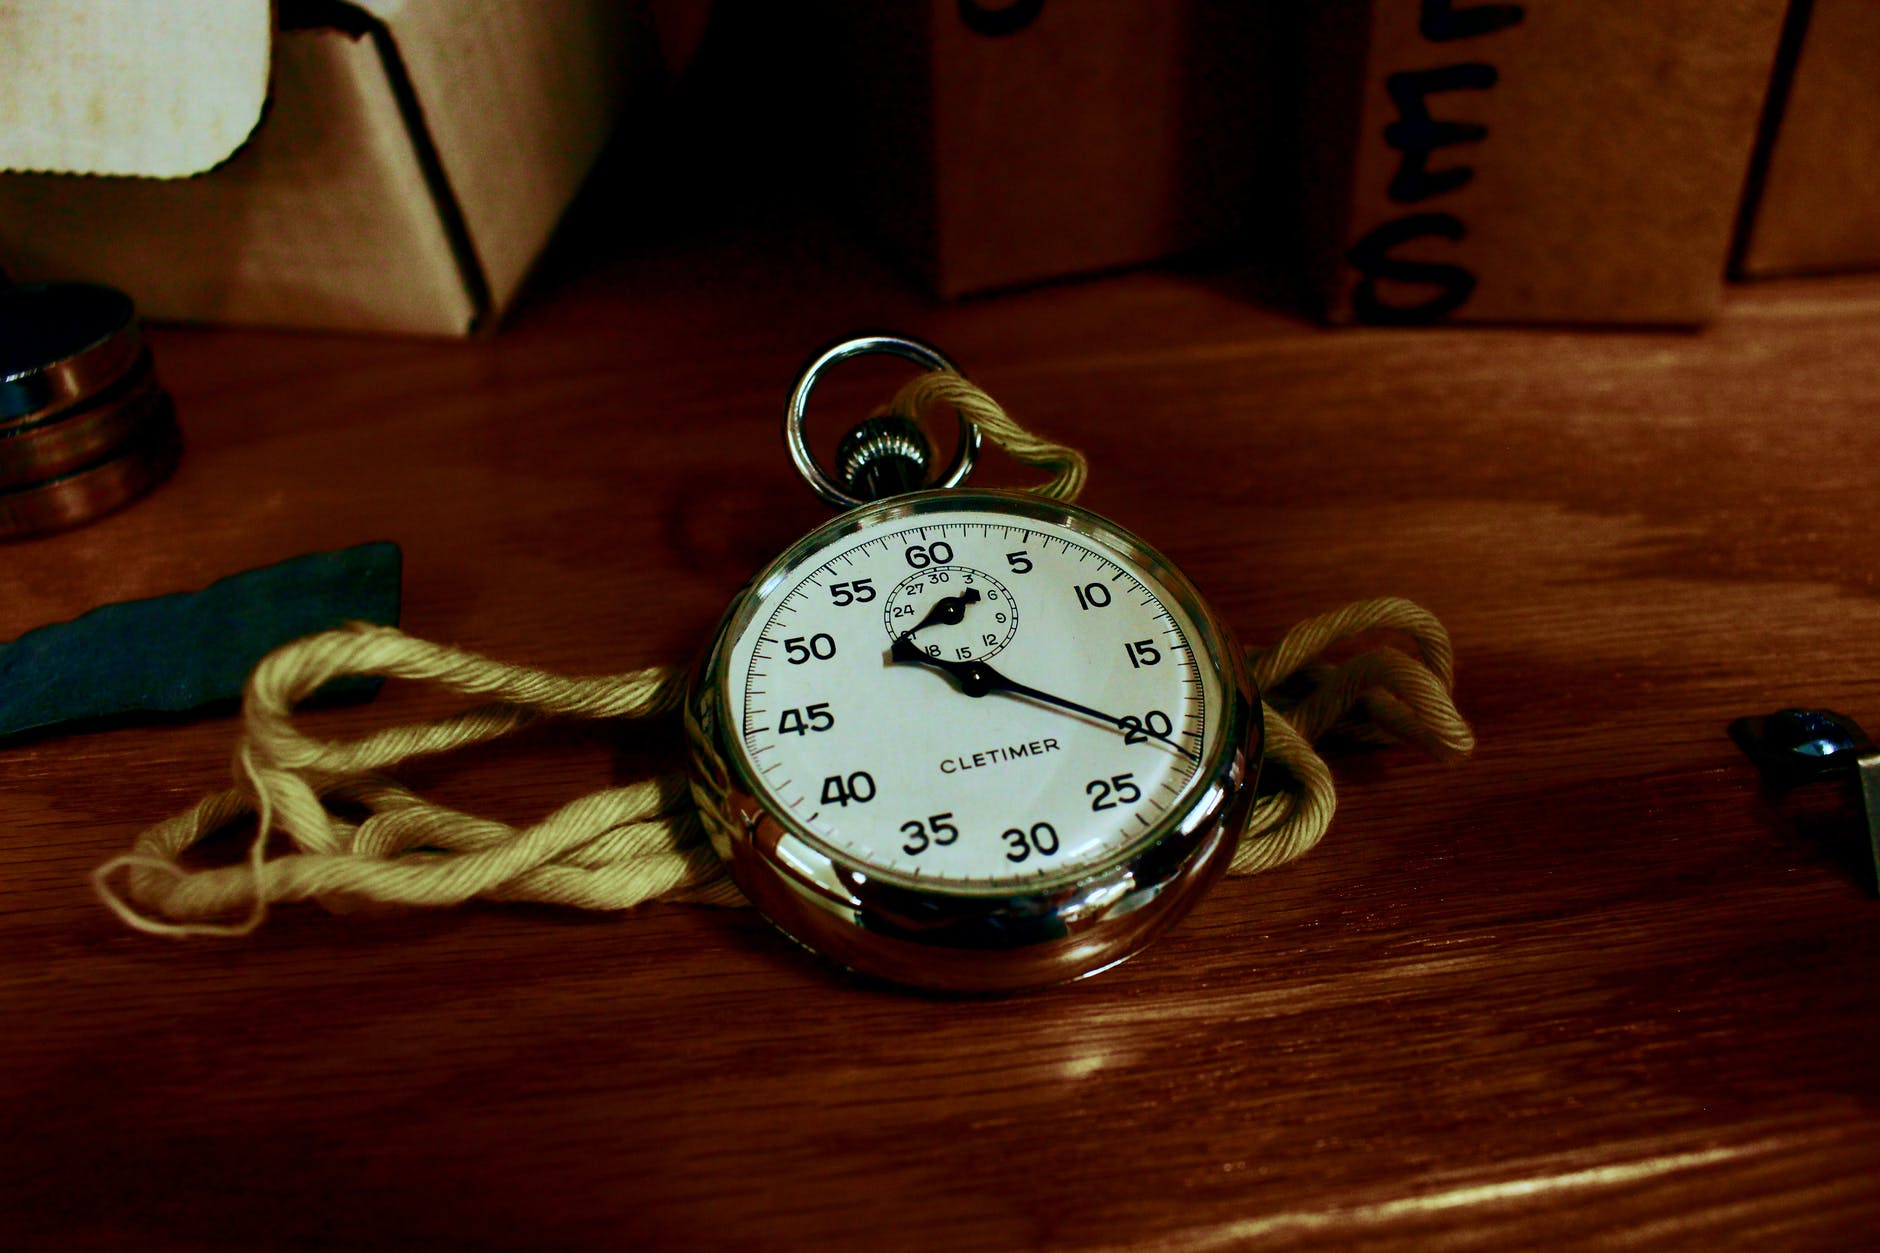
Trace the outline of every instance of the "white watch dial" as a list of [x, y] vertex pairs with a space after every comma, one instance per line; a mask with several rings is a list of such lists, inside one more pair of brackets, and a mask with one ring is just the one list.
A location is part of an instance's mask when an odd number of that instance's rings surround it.
[[1190, 599], [1156, 561], [1136, 559], [1134, 543], [1091, 522], [1071, 526], [988, 507], [911, 515], [887, 511], [798, 556], [764, 580], [732, 643], [727, 670], [737, 749], [771, 804], [809, 841], [890, 881], [973, 891], [1025, 890], [1126, 855], [1191, 806], [1221, 733], [1222, 680]]

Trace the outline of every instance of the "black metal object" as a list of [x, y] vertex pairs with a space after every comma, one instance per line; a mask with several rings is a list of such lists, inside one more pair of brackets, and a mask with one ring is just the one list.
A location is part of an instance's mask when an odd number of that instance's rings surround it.
[[1760, 716], [1739, 718], [1730, 724], [1728, 733], [1777, 792], [1822, 780], [1857, 784], [1866, 827], [1866, 845], [1860, 868], [1870, 891], [1880, 896], [1880, 749], [1854, 720], [1831, 710], [1791, 708]]
[[1730, 724], [1728, 733], [1769, 781], [1783, 788], [1850, 773], [1857, 768], [1860, 757], [1874, 751], [1874, 744], [1855, 721], [1833, 711], [1817, 709], [1784, 709], [1765, 716], [1739, 718]]

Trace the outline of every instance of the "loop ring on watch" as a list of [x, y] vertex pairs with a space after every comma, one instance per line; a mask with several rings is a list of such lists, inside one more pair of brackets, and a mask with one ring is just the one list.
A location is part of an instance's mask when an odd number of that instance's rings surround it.
[[[931, 369], [958, 373], [952, 363], [935, 348], [917, 340], [892, 335], [869, 335], [846, 340], [826, 349], [805, 366], [792, 389], [786, 410], [785, 439], [793, 464], [819, 497], [832, 506], [846, 511], [871, 502], [849, 492], [817, 463], [805, 439], [804, 426], [810, 392], [821, 375], [835, 365], [856, 356], [877, 353], [899, 356]], [[968, 417], [959, 414], [960, 431], [954, 455], [945, 472], [930, 486], [953, 489], [965, 481], [973, 467], [980, 444], [980, 430]]]

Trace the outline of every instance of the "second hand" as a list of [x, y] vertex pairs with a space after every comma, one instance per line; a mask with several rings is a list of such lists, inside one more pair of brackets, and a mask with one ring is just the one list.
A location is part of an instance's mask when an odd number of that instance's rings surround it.
[[1159, 741], [1191, 761], [1199, 759], [1177, 742], [1146, 727], [1141, 719], [1117, 717], [1071, 700], [1048, 693], [1010, 679], [982, 661], [950, 661], [924, 653], [912, 640], [912, 630], [895, 639], [889, 654], [891, 662], [921, 664], [941, 671], [955, 680], [964, 694], [976, 698], [999, 692], [1045, 703], [1100, 720], [1124, 732], [1126, 740], [1135, 735]]

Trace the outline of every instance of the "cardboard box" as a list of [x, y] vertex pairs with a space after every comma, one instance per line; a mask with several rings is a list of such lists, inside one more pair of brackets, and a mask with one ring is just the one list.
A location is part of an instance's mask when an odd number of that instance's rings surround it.
[[1880, 8], [1870, 0], [1817, 0], [1796, 6], [1798, 43], [1786, 81], [1786, 93], [1772, 105], [1772, 120], [1780, 118], [1766, 160], [1739, 270], [1750, 277], [1880, 267]]
[[8, 39], [0, 54], [0, 169], [31, 172], [0, 174], [0, 264], [18, 281], [80, 277], [125, 288], [147, 318], [463, 335], [493, 317], [510, 300], [603, 145], [626, 96], [628, 68], [645, 33], [623, 0], [281, 0], [278, 30], [270, 0], [40, 0], [6, 9]]
[[1458, 321], [1701, 324], [1719, 305], [1739, 200], [1782, 24], [1785, 0], [1529, 0], [1521, 4], [1450, 0], [1326, 0], [1314, 5], [1309, 57], [1315, 96], [1308, 154], [1316, 285], [1332, 320], [1395, 324]]
[[1237, 235], [1256, 206], [1256, 174], [1274, 110], [1269, 6], [1202, 0], [894, 0], [822, 0], [831, 71], [844, 89], [824, 129], [850, 155], [850, 194], [875, 234], [944, 296], [1138, 263]]

